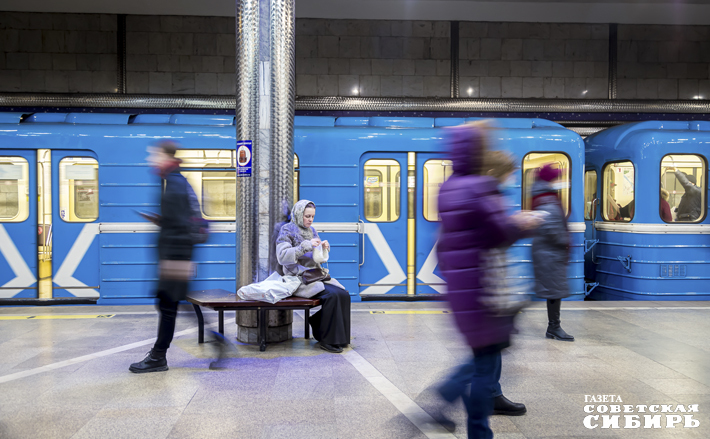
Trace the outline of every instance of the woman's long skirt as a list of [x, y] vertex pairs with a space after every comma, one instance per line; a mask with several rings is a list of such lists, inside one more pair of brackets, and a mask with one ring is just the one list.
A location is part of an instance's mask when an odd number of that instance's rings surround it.
[[313, 297], [321, 299], [321, 309], [310, 317], [309, 321], [312, 328], [314, 338], [318, 341], [322, 343], [344, 347], [350, 343], [350, 310], [351, 304], [349, 292], [335, 286], [325, 283], [325, 290]]

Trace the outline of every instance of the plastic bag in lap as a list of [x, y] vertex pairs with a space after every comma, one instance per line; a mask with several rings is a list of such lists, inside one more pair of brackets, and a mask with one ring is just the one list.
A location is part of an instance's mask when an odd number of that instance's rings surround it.
[[328, 261], [329, 255], [329, 251], [321, 245], [319, 245], [313, 249], [313, 259], [316, 263], [321, 264], [327, 261]]
[[244, 300], [254, 300], [261, 301], [273, 304], [282, 299], [289, 297], [297, 290], [301, 283], [300, 279], [295, 276], [280, 276], [278, 273], [274, 272], [264, 281], [243, 286], [237, 291], [237, 296]]

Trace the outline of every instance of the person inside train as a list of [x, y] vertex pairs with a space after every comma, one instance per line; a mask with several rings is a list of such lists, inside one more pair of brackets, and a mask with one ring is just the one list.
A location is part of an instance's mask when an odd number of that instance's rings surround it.
[[486, 127], [476, 123], [448, 129], [446, 143], [453, 166], [453, 175], [441, 186], [438, 198], [441, 226], [437, 251], [441, 272], [447, 283], [447, 297], [456, 323], [472, 350], [474, 357], [468, 396], [461, 390], [468, 415], [468, 438], [491, 438], [493, 434], [487, 418], [492, 414], [495, 406], [494, 397], [498, 390], [501, 370], [501, 351], [510, 345], [515, 313], [501, 312], [498, 299], [505, 301], [505, 297], [496, 297], [496, 289], [489, 288], [486, 276], [491, 249], [504, 248], [531, 233], [540, 221], [530, 211], [508, 216], [505, 202], [499, 187], [510, 175], [498, 179], [490, 175], [485, 163], [488, 150], [488, 136]]
[[158, 337], [152, 349], [142, 361], [130, 365], [129, 370], [135, 373], [157, 372], [168, 370], [166, 354], [174, 335], [178, 303], [186, 298], [188, 291], [188, 283], [193, 271], [193, 267], [191, 262], [194, 244], [191, 235], [190, 225], [192, 212], [186, 178], [179, 173], [180, 159], [174, 156], [180, 145], [170, 141], [164, 141], [148, 148], [149, 156], [147, 160], [153, 169], [162, 179], [164, 188], [160, 201], [160, 215], [140, 214], [161, 228], [158, 237], [159, 279], [156, 293], [158, 301], [157, 306], [159, 313]]
[[668, 201], [670, 194], [665, 188], [661, 188], [660, 193], [660, 211], [661, 219], [666, 222], [673, 222], [673, 218], [670, 206]]
[[327, 240], [321, 241], [317, 232], [312, 225], [315, 217], [316, 209], [315, 203], [308, 200], [300, 200], [294, 204], [291, 215], [291, 221], [281, 227], [276, 243], [276, 256], [284, 275], [298, 276], [302, 283], [293, 295], [306, 298], [317, 298], [321, 300], [321, 309], [309, 318], [314, 337], [319, 343], [321, 349], [334, 353], [340, 353], [350, 342], [350, 309], [351, 303], [349, 294], [338, 281], [330, 277], [326, 270], [313, 258], [314, 250], [319, 246], [329, 251], [330, 246]]
[[570, 295], [567, 276], [569, 261], [570, 237], [565, 213], [558, 195], [559, 184], [568, 184], [562, 181], [562, 171], [551, 164], [546, 164], [539, 169], [532, 189], [533, 201], [533, 210], [540, 212], [546, 212], [542, 225], [537, 229], [532, 244], [532, 257], [535, 280], [535, 292], [538, 297], [547, 300], [548, 325], [545, 336], [547, 338], [565, 341], [574, 341], [574, 337], [566, 333], [561, 327], [561, 300]]
[[696, 177], [693, 175], [688, 175], [673, 167], [670, 170], [675, 173], [676, 177], [683, 187], [685, 192], [679, 204], [676, 209], [676, 221], [694, 221], [698, 219], [702, 216], [702, 191], [696, 184]]
[[620, 211], [621, 207], [617, 202], [614, 196], [614, 189], [616, 186], [616, 184], [612, 184], [608, 195], [607, 196], [607, 216], [608, 220], [613, 221], [623, 221]]
[[623, 220], [629, 220], [633, 219], [635, 211], [635, 199], [634, 199], [624, 206], [619, 206], [619, 217]]

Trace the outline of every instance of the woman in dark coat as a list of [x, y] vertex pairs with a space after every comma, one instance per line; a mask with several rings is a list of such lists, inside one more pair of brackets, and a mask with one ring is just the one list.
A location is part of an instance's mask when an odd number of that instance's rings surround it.
[[447, 138], [450, 157], [453, 163], [453, 175], [441, 186], [438, 203], [441, 220], [441, 236], [437, 247], [440, 268], [447, 283], [447, 295], [456, 323], [473, 350], [475, 361], [470, 394], [465, 404], [468, 412], [468, 438], [492, 438], [487, 417], [493, 412], [494, 402], [492, 396], [497, 388], [501, 359], [501, 350], [510, 345], [510, 335], [513, 328], [513, 315], [501, 315], [493, 308], [489, 289], [484, 287], [486, 282], [484, 268], [489, 250], [499, 247], [506, 247], [525, 235], [524, 230], [535, 226], [535, 220], [526, 215], [508, 216], [502, 194], [498, 188], [500, 180], [488, 175], [484, 160], [487, 149], [485, 143], [486, 130], [480, 126], [470, 124], [450, 129]]
[[542, 225], [538, 228], [532, 244], [532, 256], [535, 279], [535, 291], [538, 298], [547, 299], [548, 327], [546, 333], [547, 338], [565, 341], [574, 341], [574, 337], [568, 334], [560, 326], [561, 300], [569, 296], [569, 289], [567, 277], [570, 239], [565, 213], [557, 194], [559, 185], [554, 182], [562, 176], [561, 171], [550, 164], [545, 164], [539, 171], [532, 189], [532, 206], [535, 211], [546, 212]]

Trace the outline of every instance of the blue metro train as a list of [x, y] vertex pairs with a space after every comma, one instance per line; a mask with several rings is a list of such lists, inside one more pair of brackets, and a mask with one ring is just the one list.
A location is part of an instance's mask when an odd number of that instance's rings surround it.
[[[157, 209], [161, 183], [145, 164], [146, 146], [158, 139], [171, 138], [182, 144], [182, 171], [197, 193], [204, 217], [211, 221], [211, 239], [197, 247], [195, 289], [220, 288], [235, 291], [235, 129], [233, 116], [174, 114], [38, 113], [0, 113], [0, 299], [4, 303], [33, 298], [53, 299], [78, 298], [105, 304], [137, 304], [150, 302], [156, 277], [155, 227], [138, 216], [136, 211]], [[441, 142], [443, 128], [471, 120], [454, 118], [295, 117], [295, 195], [317, 203], [316, 229], [332, 244], [330, 270], [356, 299], [439, 294], [446, 291], [436, 261], [438, 187], [452, 171]], [[535, 169], [546, 162], [558, 162], [572, 185], [560, 193], [573, 235], [569, 276], [573, 299], [584, 299], [584, 144], [579, 135], [555, 123], [540, 119], [497, 119], [494, 137], [519, 158], [518, 185], [511, 193], [513, 208], [530, 208], [529, 192]], [[524, 268], [516, 273], [524, 279], [532, 276], [529, 239], [514, 246], [514, 259]]]
[[[587, 260], [585, 270], [587, 277], [593, 281], [590, 297], [596, 299], [621, 300], [710, 300], [710, 220], [707, 214], [707, 177], [710, 148], [710, 122], [647, 121], [628, 124], [608, 129], [586, 138], [585, 188], [585, 208]], [[687, 205], [695, 205], [691, 211]]]

